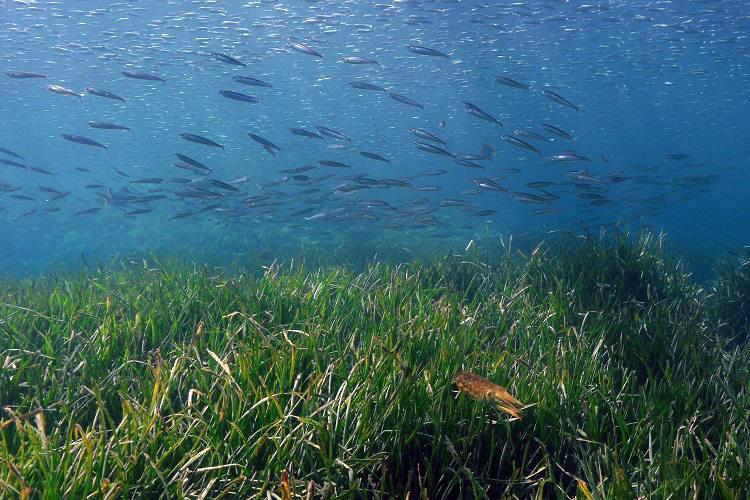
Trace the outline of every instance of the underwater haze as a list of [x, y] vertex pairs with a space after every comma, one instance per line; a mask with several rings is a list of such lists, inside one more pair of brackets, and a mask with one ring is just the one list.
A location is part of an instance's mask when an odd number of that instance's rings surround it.
[[389, 248], [444, 251], [498, 235], [538, 235], [648, 229], [666, 232], [687, 255], [716, 254], [745, 244], [749, 233], [747, 117], [750, 113], [750, 8], [745, 1], [535, 1], [531, 2], [429, 1], [362, 2], [356, 1], [19, 1], [0, 0], [0, 232], [3, 236], [0, 273], [26, 274], [129, 254], [179, 255], [223, 265], [248, 252], [283, 258], [304, 249], [382, 252]]

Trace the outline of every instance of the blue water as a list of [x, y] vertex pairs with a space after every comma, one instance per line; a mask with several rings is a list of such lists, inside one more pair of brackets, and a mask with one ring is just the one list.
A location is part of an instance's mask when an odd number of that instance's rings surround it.
[[[750, 9], [744, 1], [602, 2], [367, 2], [102, 1], [0, 2], [0, 146], [23, 156], [21, 160], [0, 152], [0, 159], [21, 162], [22, 167], [0, 163], [0, 273], [22, 274], [125, 255], [177, 255], [219, 263], [257, 252], [271, 259], [310, 250], [373, 252], [463, 249], [469, 241], [504, 235], [534, 235], [635, 230], [644, 227], [667, 232], [678, 249], [700, 260], [747, 244], [749, 232], [747, 117], [750, 111]], [[443, 148], [456, 155], [492, 152], [491, 158], [474, 161], [484, 169], [458, 165], [453, 159], [417, 150], [411, 127], [424, 128], [447, 141]], [[207, 178], [227, 182], [247, 176], [236, 192], [212, 185], [210, 199], [181, 196], [187, 181]], [[541, 150], [539, 154], [512, 146], [500, 137], [522, 129], [541, 133], [552, 142], [523, 139]], [[383, 92], [353, 89], [348, 82], [356, 80], [376, 84], [421, 103], [423, 110], [397, 102]], [[315, 131], [316, 124], [340, 131], [352, 140], [312, 139], [291, 134], [292, 127]], [[208, 177], [174, 167], [175, 152], [187, 155], [214, 169]], [[503, 123], [502, 127], [467, 114], [462, 101], [474, 103]], [[224, 150], [188, 142], [179, 133], [195, 133], [224, 145]], [[282, 148], [274, 158], [246, 134], [256, 133]], [[107, 150], [64, 140], [59, 134], [77, 134], [107, 145]], [[575, 136], [573, 143], [545, 132], [538, 123], [551, 123]], [[221, 89], [257, 96], [259, 103], [238, 102], [219, 95]], [[449, 54], [449, 58], [415, 54], [405, 48], [415, 43]], [[122, 71], [144, 71], [167, 80], [159, 83], [124, 77]], [[377, 59], [378, 65], [346, 65], [340, 59], [351, 54]], [[246, 86], [231, 80], [238, 74], [272, 83], [272, 88]], [[561, 162], [547, 159], [571, 149], [591, 161]], [[89, 128], [89, 120], [129, 126], [129, 132]], [[320, 52], [322, 59], [289, 48], [290, 37]], [[126, 103], [85, 93], [88, 86], [122, 95]], [[541, 90], [557, 92], [578, 107], [577, 111], [546, 98]], [[506, 191], [476, 189], [476, 178], [490, 178]], [[282, 171], [307, 165], [318, 167], [299, 180]], [[247, 64], [245, 68], [220, 62], [211, 52], [225, 53]], [[49, 83], [69, 88], [83, 97], [60, 95], [45, 88]], [[530, 91], [501, 85], [497, 75], [530, 85]], [[35, 72], [47, 78], [7, 78], [5, 71]], [[550, 197], [539, 203], [524, 202], [514, 192]], [[569, 172], [583, 170], [592, 181], [579, 186]], [[362, 157], [360, 150], [390, 158], [389, 164]], [[384, 186], [383, 179], [402, 179], [412, 187]], [[319, 160], [341, 161], [352, 168], [325, 167]], [[55, 201], [41, 186], [70, 194]], [[437, 177], [413, 177], [422, 171], [447, 170]], [[134, 184], [143, 177], [164, 179], [159, 184]], [[540, 181], [555, 183], [541, 190], [525, 184]], [[445, 206], [445, 199], [466, 202], [466, 207]], [[438, 186], [436, 191], [417, 191], [417, 187]], [[144, 196], [162, 197], [153, 201], [135, 200]], [[52, 176], [22, 166], [40, 167]], [[118, 203], [118, 194], [132, 199]]]

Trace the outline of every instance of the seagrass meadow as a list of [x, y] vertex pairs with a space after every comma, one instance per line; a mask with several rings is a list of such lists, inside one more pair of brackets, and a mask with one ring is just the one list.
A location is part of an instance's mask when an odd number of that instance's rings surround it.
[[[701, 498], [743, 499], [750, 495], [750, 357], [747, 340], [750, 321], [750, 252], [721, 259], [707, 280], [693, 278], [660, 234], [564, 239], [518, 250], [507, 241], [481, 244], [464, 252], [397, 263], [383, 259], [358, 266], [300, 264], [299, 259], [223, 270], [176, 260], [130, 259], [83, 271], [4, 280], [0, 289], [0, 496], [10, 498]], [[500, 385], [519, 402], [519, 419], [457, 387], [454, 378], [464, 371]]]

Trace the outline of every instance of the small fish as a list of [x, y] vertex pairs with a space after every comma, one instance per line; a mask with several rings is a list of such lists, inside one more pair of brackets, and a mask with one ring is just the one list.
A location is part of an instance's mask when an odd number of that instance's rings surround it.
[[377, 154], [369, 152], [365, 152], [363, 151], [359, 154], [367, 158], [371, 159], [388, 163], [391, 161]]
[[248, 133], [248, 136], [255, 141], [264, 146], [264, 148], [270, 148], [271, 150], [275, 149], [281, 151], [281, 148], [264, 138], [258, 135], [252, 133]]
[[413, 178], [422, 177], [431, 177], [444, 175], [448, 173], [448, 171], [446, 170], [439, 169], [437, 170], [431, 170], [423, 171], [413, 176]]
[[464, 200], [456, 199], [445, 199], [440, 202], [440, 207], [463, 207], [474, 208], [477, 206]]
[[561, 154], [551, 156], [546, 158], [546, 160], [560, 162], [588, 161], [591, 162], [590, 158], [584, 156], [577, 153], [570, 151], [568, 151]]
[[535, 210], [531, 212], [533, 215], [549, 215], [556, 214], [561, 212], [561, 210], [556, 208], [545, 208], [541, 209]]
[[465, 111], [473, 116], [489, 122], [495, 123], [502, 126], [502, 123], [492, 116], [482, 110], [477, 106], [471, 103], [464, 101]]
[[507, 86], [519, 89], [529, 90], [529, 85], [521, 83], [515, 80], [506, 77], [500, 76], [496, 76], [496, 80], [500, 83]]
[[450, 157], [454, 159], [455, 155], [443, 149], [438, 147], [431, 144], [420, 142], [414, 142], [417, 148], [423, 151], [435, 154]]
[[101, 209], [101, 207], [92, 207], [94, 208], [85, 209], [74, 213], [73, 215], [76, 216], [84, 215], [99, 212]]
[[420, 104], [413, 100], [401, 95], [394, 92], [388, 92], [389, 97], [397, 101], [405, 104], [423, 109], [423, 105]]
[[457, 164], [471, 168], [483, 169], [484, 167], [472, 161], [463, 159], [457, 157], [456, 156], [455, 161]]
[[447, 145], [447, 142], [435, 135], [428, 131], [424, 129], [418, 128], [409, 128], [409, 132], [418, 137], [445, 145]]
[[138, 179], [131, 181], [129, 181], [133, 184], [160, 184], [163, 182], [163, 178], [140, 178], [142, 179]]
[[574, 141], [574, 137], [567, 132], [553, 125], [545, 123], [538, 124], [546, 131], [570, 141]]
[[337, 161], [327, 160], [321, 160], [317, 163], [320, 163], [321, 165], [339, 168], [352, 168], [348, 165]]
[[242, 76], [233, 76], [233, 80], [239, 83], [246, 85], [262, 87], [272, 87], [272, 85], [263, 81], [253, 78]]
[[290, 39], [289, 38], [287, 45], [293, 49], [299, 52], [309, 55], [321, 58], [324, 57], [319, 52], [312, 48], [300, 42]]
[[259, 102], [259, 99], [255, 97], [241, 93], [229, 90], [220, 90], [219, 93], [223, 96], [227, 98], [239, 101], [247, 102], [251, 103], [255, 103]]
[[30, 166], [29, 165], [29, 170], [46, 175], [48, 175], [53, 176], [52, 172], [49, 171], [40, 167]]
[[11, 156], [20, 159], [24, 159], [22, 156], [8, 149], [0, 147], [0, 153], [3, 153], [9, 156]]
[[381, 184], [386, 186], [401, 187], [401, 188], [414, 189], [415, 185], [410, 182], [400, 179], [392, 179], [384, 178], [377, 181]]
[[26, 79], [43, 78], [47, 78], [47, 76], [42, 74], [29, 72], [15, 71], [7, 71], [6, 74], [9, 78], [18, 79]]
[[154, 81], [165, 82], [165, 80], [157, 76], [147, 73], [143, 72], [139, 72], [123, 71], [121, 74], [126, 77], [130, 78], [135, 79], [150, 81]]
[[602, 195], [596, 193], [584, 192], [585, 193], [580, 193], [578, 194], [578, 198], [584, 200], [602, 200], [606, 199], [606, 197]]
[[592, 183], [605, 184], [607, 181], [604, 179], [594, 176], [590, 174], [584, 170], [575, 171], [569, 172], [569, 176], [574, 179], [583, 182], [588, 183]]
[[421, 55], [433, 56], [440, 57], [449, 58], [451, 57], [447, 54], [434, 49], [423, 46], [415, 45], [409, 45], [405, 47], [411, 52]]
[[547, 142], [551, 142], [551, 140], [537, 133], [532, 131], [520, 130], [515, 130], [514, 133], [519, 136], [524, 138], [542, 141]]
[[185, 218], [193, 215], [194, 213], [191, 211], [183, 211], [185, 212], [180, 212], [176, 214], [167, 220], [175, 220]]
[[200, 162], [186, 155], [179, 153], [175, 153], [178, 159], [190, 166], [196, 169], [202, 170], [206, 172], [211, 172], [212, 170], [211, 168], [206, 166]]
[[125, 126], [109, 123], [93, 121], [89, 121], [88, 124], [91, 128], [110, 130], [123, 130], [127, 131], [131, 129]]
[[380, 86], [373, 84], [365, 82], [357, 81], [352, 81], [348, 83], [353, 88], [361, 90], [366, 90], [386, 92], [386, 89]]
[[29, 215], [36, 213], [38, 209], [37, 208], [33, 208], [21, 214], [15, 218], [16, 221]]
[[44, 201], [55, 201], [66, 197], [72, 193], [70, 192], [58, 192], [47, 200]]
[[189, 133], [180, 133], [179, 135], [184, 139], [192, 142], [208, 146], [224, 149], [224, 146], [204, 137], [195, 134]]
[[237, 66], [246, 67], [246, 64], [240, 61], [235, 58], [225, 54], [218, 52], [211, 52], [211, 55], [218, 60], [227, 64], [235, 65]]
[[69, 96], [82, 97], [82, 95], [70, 89], [54, 84], [45, 85], [46, 89], [59, 94]]
[[190, 171], [199, 175], [209, 175], [210, 173], [211, 172], [205, 171], [204, 171], [193, 166], [192, 165], [181, 162], [172, 162], [172, 165], [178, 168], [179, 168]]
[[488, 216], [496, 214], [496, 210], [486, 209], [488, 210], [481, 210], [473, 213], [470, 215], [477, 216]]
[[323, 126], [315, 126], [316, 129], [323, 135], [333, 138], [346, 141], [351, 142], [351, 139], [340, 132]]
[[120, 101], [125, 103], [125, 99], [111, 92], [90, 87], [85, 87], [84, 91], [89, 94], [101, 97]]
[[554, 184], [556, 183], [549, 181], [538, 181], [534, 182], [530, 182], [526, 184], [526, 187], [534, 189], [542, 189], [556, 185]]
[[216, 187], [226, 190], [234, 192], [239, 192], [240, 190], [232, 184], [221, 181], [217, 179], [210, 179], [209, 182]]
[[295, 128], [291, 128], [289, 129], [293, 134], [297, 135], [310, 138], [323, 139], [323, 136], [320, 135], [314, 132], [308, 131], [303, 129]]
[[523, 140], [512, 136], [506, 135], [501, 135], [502, 139], [514, 146], [534, 152], [538, 154], [542, 154], [540, 150], [534, 146]]
[[510, 194], [516, 200], [528, 203], [545, 204], [555, 200], [544, 196], [542, 196], [530, 193], [518, 192], [514, 192]]
[[313, 166], [303, 166], [301, 167], [297, 167], [297, 168], [281, 170], [282, 173], [287, 173], [292, 174], [297, 173], [301, 173], [316, 169], [319, 167]]
[[344, 56], [341, 61], [348, 64], [372, 64], [379, 65], [379, 62], [373, 59], [365, 57], [359, 56]]
[[24, 169], [28, 169], [28, 166], [24, 164], [17, 162], [13, 160], [0, 159], [0, 163], [2, 163], [6, 165], [12, 166]]
[[136, 210], [130, 211], [125, 213], [126, 216], [132, 216], [145, 214], [149, 213], [153, 211], [152, 209], [138, 209]]
[[502, 192], [506, 192], [507, 190], [506, 188], [502, 187], [499, 183], [492, 179], [484, 178], [476, 178], [471, 181], [479, 188], [483, 190], [497, 191]]
[[458, 155], [455, 157], [459, 160], [474, 161], [484, 161], [492, 159], [488, 157], [480, 154], [465, 154], [463, 155]]
[[242, 184], [247, 182], [251, 179], [250, 178], [246, 176], [242, 176], [231, 181], [229, 181], [229, 184], [235, 185], [238, 184]]
[[66, 140], [80, 144], [85, 145], [107, 149], [105, 145], [93, 140], [79, 135], [69, 134], [61, 134], [61, 137]]
[[565, 106], [578, 111], [578, 107], [569, 101], [558, 94], [552, 91], [546, 89], [541, 91], [545, 96], [554, 101]]

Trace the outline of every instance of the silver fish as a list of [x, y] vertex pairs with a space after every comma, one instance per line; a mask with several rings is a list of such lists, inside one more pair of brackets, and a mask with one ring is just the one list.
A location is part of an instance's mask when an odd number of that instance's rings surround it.
[[550, 124], [543, 123], [538, 124], [546, 131], [570, 141], [574, 140], [573, 136], [560, 128]]
[[272, 85], [266, 82], [253, 78], [242, 76], [233, 76], [233, 80], [239, 83], [246, 85], [262, 87], [272, 87]]
[[379, 62], [373, 59], [365, 57], [359, 56], [344, 56], [341, 61], [348, 64], [372, 64], [379, 65]]
[[225, 63], [242, 67], [246, 67], [246, 64], [240, 61], [235, 58], [225, 54], [218, 52], [211, 52], [211, 55], [218, 60]]
[[108, 130], [124, 130], [126, 131], [131, 129], [125, 126], [110, 123], [93, 121], [89, 121], [88, 124], [91, 128], [103, 129]]
[[84, 145], [85, 145], [107, 149], [105, 145], [93, 140], [79, 135], [69, 134], [61, 134], [61, 137], [69, 141]]
[[438, 147], [431, 144], [420, 142], [415, 142], [416, 147], [421, 150], [427, 152], [439, 155], [446, 156], [453, 158], [455, 157], [455, 155], [443, 149]]
[[86, 93], [97, 96], [125, 102], [125, 99], [111, 92], [90, 87], [86, 87], [84, 90]]
[[433, 56], [440, 57], [449, 58], [451, 57], [447, 54], [434, 49], [423, 46], [415, 45], [409, 45], [405, 48], [411, 52], [421, 55]]
[[572, 103], [568, 100], [556, 93], [550, 90], [542, 90], [542, 92], [545, 96], [554, 101], [565, 106], [578, 111], [578, 107]]
[[366, 90], [379, 91], [385, 92], [387, 90], [384, 88], [370, 83], [358, 81], [352, 81], [348, 84], [356, 89], [362, 90]]
[[224, 149], [224, 146], [204, 137], [195, 134], [189, 133], [180, 133], [179, 135], [184, 139], [192, 142], [208, 146]]
[[72, 90], [62, 86], [53, 84], [44, 85], [46, 89], [59, 94], [69, 96], [82, 97], [82, 95]]
[[319, 134], [302, 129], [296, 128], [291, 128], [289, 129], [293, 134], [297, 135], [310, 138], [323, 139], [323, 137]]
[[391, 161], [375, 153], [373, 153], [361, 151], [360, 154], [361, 155], [367, 158], [371, 159], [388, 163]]
[[448, 143], [439, 137], [424, 129], [418, 128], [410, 128], [409, 132], [418, 137], [445, 145]]
[[401, 95], [394, 92], [388, 92], [389, 97], [397, 101], [405, 104], [423, 109], [423, 105], [413, 100]]
[[319, 52], [312, 48], [300, 42], [290, 39], [289, 38], [287, 45], [293, 49], [299, 52], [321, 58], [324, 57]]
[[527, 142], [512, 136], [506, 135], [502, 135], [501, 138], [512, 145], [530, 151], [534, 152], [538, 154], [542, 154], [540, 150]]
[[160, 77], [147, 73], [143, 72], [139, 72], [123, 71], [121, 74], [126, 77], [130, 78], [135, 79], [150, 81], [154, 81], [165, 82], [165, 80]]
[[29, 72], [15, 71], [7, 71], [6, 74], [9, 78], [18, 79], [28, 79], [43, 78], [47, 78], [47, 76], [42, 74]]
[[323, 135], [333, 138], [346, 141], [351, 142], [351, 139], [340, 132], [323, 126], [315, 126], [316, 129]]
[[501, 76], [497, 76], [496, 79], [501, 84], [518, 89], [529, 90], [529, 85], [521, 83], [515, 80], [505, 77]]
[[256, 103], [260, 100], [255, 97], [238, 92], [233, 91], [229, 90], [220, 90], [219, 93], [223, 96], [230, 99], [245, 102]]
[[482, 110], [477, 106], [471, 103], [465, 101], [463, 102], [465, 109], [465, 111], [473, 116], [474, 116], [483, 120], [498, 124], [498, 125], [502, 126], [502, 123], [492, 116]]
[[276, 145], [264, 138], [256, 134], [250, 133], [248, 133], [248, 136], [255, 141], [265, 147], [278, 150], [282, 150]]

